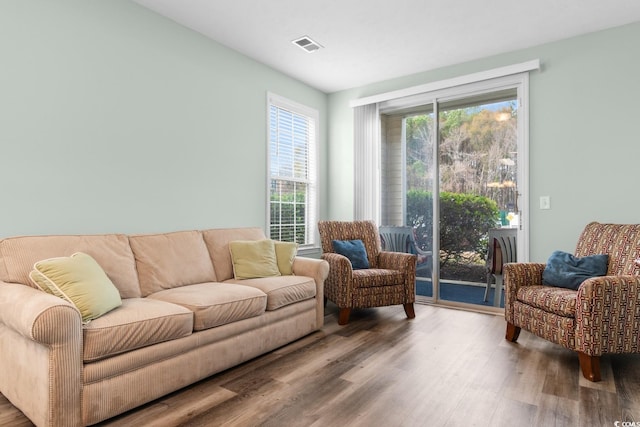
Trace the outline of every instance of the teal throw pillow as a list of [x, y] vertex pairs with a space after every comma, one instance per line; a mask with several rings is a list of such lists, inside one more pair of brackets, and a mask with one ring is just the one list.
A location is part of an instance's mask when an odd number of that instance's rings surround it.
[[350, 260], [353, 269], [369, 269], [369, 264], [365, 247], [362, 240], [333, 240], [332, 243], [335, 252], [346, 257]]
[[607, 274], [608, 262], [608, 255], [604, 254], [593, 255], [582, 257], [577, 257], [569, 253], [561, 251], [554, 251], [549, 258], [543, 272], [543, 284], [577, 290], [580, 285], [583, 281], [593, 277], [605, 276]]

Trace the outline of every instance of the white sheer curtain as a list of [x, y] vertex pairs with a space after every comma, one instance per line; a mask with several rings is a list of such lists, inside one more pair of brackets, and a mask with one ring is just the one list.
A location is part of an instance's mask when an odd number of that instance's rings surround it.
[[381, 134], [378, 104], [361, 105], [354, 108], [354, 220], [374, 220], [376, 224], [380, 224], [380, 192]]

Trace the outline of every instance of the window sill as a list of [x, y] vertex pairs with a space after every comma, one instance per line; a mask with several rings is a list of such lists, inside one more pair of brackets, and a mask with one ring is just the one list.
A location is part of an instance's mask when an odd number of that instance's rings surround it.
[[320, 247], [307, 247], [303, 248], [299, 248], [297, 254], [300, 256], [312, 258], [320, 258], [322, 251]]

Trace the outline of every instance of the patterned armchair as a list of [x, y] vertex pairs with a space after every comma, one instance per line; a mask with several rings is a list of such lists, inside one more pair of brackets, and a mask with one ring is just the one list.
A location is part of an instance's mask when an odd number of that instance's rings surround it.
[[[351, 308], [366, 308], [402, 304], [408, 318], [414, 318], [416, 255], [404, 253], [382, 251], [380, 237], [375, 223], [371, 221], [320, 221], [318, 225], [323, 253], [322, 258], [330, 264], [329, 275], [325, 282], [325, 297], [335, 303], [340, 308], [338, 324], [343, 325], [348, 323]], [[348, 257], [336, 253], [333, 246], [333, 240], [356, 240], [362, 240], [365, 247], [370, 269], [353, 269]]]
[[522, 329], [577, 352], [584, 377], [592, 381], [600, 381], [600, 356], [609, 353], [640, 353], [640, 267], [636, 261], [640, 255], [640, 225], [604, 224], [594, 222], [587, 225], [578, 240], [575, 255], [579, 257], [598, 254], [609, 254], [607, 276], [591, 278], [582, 282], [577, 291], [563, 288], [542, 285], [542, 274], [546, 265], [539, 263], [512, 263], [504, 265], [506, 336], [507, 340], [515, 342]]

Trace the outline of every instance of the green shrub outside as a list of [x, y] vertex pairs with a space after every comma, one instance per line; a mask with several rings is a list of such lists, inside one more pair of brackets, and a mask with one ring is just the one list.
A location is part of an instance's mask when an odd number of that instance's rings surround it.
[[[440, 192], [440, 238], [441, 260], [443, 264], [449, 261], [459, 261], [464, 253], [473, 252], [484, 258], [487, 248], [487, 230], [496, 226], [499, 219], [499, 211], [496, 201], [483, 196], [462, 193]], [[305, 239], [305, 197], [302, 191], [278, 196], [271, 194], [271, 219], [273, 224], [278, 224], [283, 219], [288, 219], [285, 223], [270, 229], [272, 237], [279, 240], [297, 242], [304, 245]], [[410, 190], [407, 194], [407, 225], [414, 226], [417, 244], [424, 250], [431, 250], [433, 215], [432, 193], [424, 190]]]
[[[445, 264], [449, 261], [460, 261], [465, 253], [475, 253], [484, 258], [487, 248], [487, 233], [490, 228], [494, 228], [499, 220], [499, 212], [497, 203], [493, 200], [483, 196], [462, 193], [440, 192], [440, 239], [441, 263]], [[432, 193], [424, 190], [410, 190], [407, 194], [407, 225], [413, 226], [416, 231], [416, 242], [423, 250], [431, 250], [433, 227], [433, 206]]]

